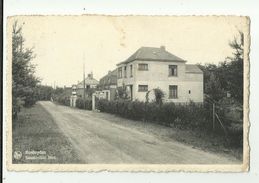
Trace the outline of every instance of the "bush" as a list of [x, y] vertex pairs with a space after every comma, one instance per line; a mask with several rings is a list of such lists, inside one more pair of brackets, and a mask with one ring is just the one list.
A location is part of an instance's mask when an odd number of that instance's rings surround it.
[[184, 105], [177, 105], [173, 103], [158, 104], [154, 102], [150, 103], [146, 103], [138, 101], [133, 101], [115, 100], [117, 101], [100, 100], [98, 103], [98, 107], [101, 112], [105, 112], [115, 114], [129, 119], [149, 121], [169, 126], [173, 126], [179, 128], [184, 129], [188, 128], [193, 129], [197, 128], [200, 129], [207, 129], [212, 125], [209, 122], [211, 118], [209, 110], [205, 106], [192, 103]]
[[55, 102], [56, 100], [59, 104], [67, 106], [70, 106], [70, 97], [65, 95], [60, 95], [62, 96], [55, 97]]
[[76, 103], [76, 107], [80, 109], [92, 110], [92, 100], [88, 99], [87, 98], [84, 102], [84, 99], [80, 98], [77, 98]]

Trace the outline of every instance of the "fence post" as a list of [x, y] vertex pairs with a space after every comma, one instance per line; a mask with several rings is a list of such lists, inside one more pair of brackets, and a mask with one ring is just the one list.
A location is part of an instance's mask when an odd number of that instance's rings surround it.
[[95, 111], [95, 94], [92, 94], [92, 110]]
[[213, 103], [213, 132], [215, 129], [215, 103]]

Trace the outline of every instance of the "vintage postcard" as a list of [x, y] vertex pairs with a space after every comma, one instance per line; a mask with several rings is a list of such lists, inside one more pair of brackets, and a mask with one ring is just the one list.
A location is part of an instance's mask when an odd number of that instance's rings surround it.
[[8, 115], [7, 122], [7, 168], [11, 171], [129, 171], [133, 172], [148, 171], [162, 172], [169, 171], [210, 172], [241, 172], [249, 170], [249, 120], [248, 116], [249, 106], [249, 52], [250, 40], [249, 31], [250, 21], [248, 17], [232, 16], [120, 16], [82, 15], [80, 16], [18, 16], [8, 17], [7, 26], [7, 93]]

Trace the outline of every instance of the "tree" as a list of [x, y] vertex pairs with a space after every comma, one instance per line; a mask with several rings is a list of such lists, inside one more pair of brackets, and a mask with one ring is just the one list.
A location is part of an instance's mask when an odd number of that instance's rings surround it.
[[230, 47], [234, 50], [233, 55], [232, 57], [227, 57], [228, 60], [230, 60], [230, 62], [227, 69], [228, 73], [229, 73], [227, 79], [228, 83], [227, 87], [233, 98], [237, 101], [242, 104], [243, 102], [243, 72], [244, 46], [244, 37], [243, 33], [239, 31], [239, 37], [235, 37], [234, 40], [229, 43]]
[[204, 93], [210, 97], [208, 98], [214, 99], [212, 100], [217, 101], [221, 99], [224, 95], [224, 90], [222, 89], [221, 80], [223, 78], [219, 77], [219, 71], [218, 73], [219, 68], [217, 65], [213, 64], [208, 64], [202, 65], [200, 64], [199, 66], [202, 71], [203, 71], [204, 77]]
[[221, 99], [226, 96], [226, 92], [230, 92], [232, 99], [233, 99], [240, 104], [244, 103], [243, 102], [243, 48], [244, 40], [243, 33], [239, 31], [239, 36], [234, 38], [234, 40], [229, 42], [229, 46], [234, 50], [232, 57], [227, 57], [224, 61], [219, 63], [219, 65], [209, 64], [203, 65], [199, 65], [204, 74], [204, 92], [212, 98], [217, 101]]
[[50, 86], [43, 85], [39, 85], [36, 87], [37, 95], [37, 100], [51, 100], [51, 98], [53, 94], [53, 88]]
[[209, 95], [209, 97], [211, 97], [214, 101], [218, 101], [224, 96], [224, 92], [221, 86], [219, 79], [215, 74], [213, 71], [209, 76], [209, 77], [206, 83], [205, 84], [205, 93]]
[[25, 40], [22, 33], [22, 26], [18, 25], [18, 24], [17, 20], [13, 25], [12, 36], [12, 99], [13, 113], [13, 117], [16, 118], [19, 111], [22, 105], [26, 107], [32, 106], [36, 101], [36, 86], [39, 82], [39, 79], [35, 77], [34, 72], [35, 74], [35, 65], [32, 64], [31, 61], [34, 57], [32, 47], [31, 49], [25, 48], [24, 49], [24, 44]]
[[[156, 89], [149, 90], [146, 94], [146, 101], [147, 103], [151, 102], [153, 102], [154, 101], [156, 104], [161, 105], [163, 104], [163, 99], [165, 95], [163, 91], [159, 88], [154, 88]], [[152, 97], [154, 100], [152, 101]]]

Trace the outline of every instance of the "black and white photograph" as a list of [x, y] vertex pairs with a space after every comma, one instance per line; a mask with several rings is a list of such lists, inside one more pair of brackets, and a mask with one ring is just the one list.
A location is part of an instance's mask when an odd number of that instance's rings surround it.
[[8, 166], [11, 170], [50, 170], [67, 171], [90, 170], [161, 171], [173, 171], [177, 170], [194, 171], [248, 171], [249, 163], [248, 126], [249, 44], [250, 44], [249, 29], [250, 19], [243, 16], [115, 16], [93, 15], [65, 16], [29, 16], [8, 16], [7, 23], [8, 96], [9, 116], [7, 124], [9, 131], [7, 140]]

